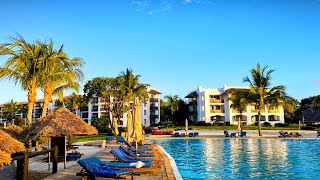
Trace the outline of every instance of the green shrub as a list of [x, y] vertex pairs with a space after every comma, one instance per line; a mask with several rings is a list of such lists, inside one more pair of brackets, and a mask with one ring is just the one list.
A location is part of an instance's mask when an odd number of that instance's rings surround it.
[[98, 132], [101, 133], [109, 133], [110, 131], [110, 119], [106, 117], [101, 117], [103, 118], [93, 118], [91, 122], [91, 125], [97, 128]]
[[278, 127], [288, 127], [290, 125], [287, 123], [275, 123], [275, 125], [273, 126]]
[[263, 126], [270, 127], [272, 126], [271, 123], [267, 122], [265, 122], [264, 121]]

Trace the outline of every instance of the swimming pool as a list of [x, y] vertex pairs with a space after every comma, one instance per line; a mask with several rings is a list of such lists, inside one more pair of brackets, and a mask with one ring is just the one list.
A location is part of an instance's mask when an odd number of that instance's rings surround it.
[[160, 145], [174, 158], [181, 175], [185, 179], [262, 179], [320, 179], [320, 141], [315, 139], [314, 140], [284, 139], [219, 139], [207, 138], [209, 139], [167, 139], [155, 140], [155, 143]]

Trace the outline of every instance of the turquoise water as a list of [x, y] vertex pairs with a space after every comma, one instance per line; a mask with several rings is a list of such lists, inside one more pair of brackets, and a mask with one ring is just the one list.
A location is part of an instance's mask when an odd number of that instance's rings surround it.
[[320, 140], [274, 139], [164, 139], [154, 141], [160, 145], [174, 158], [181, 175], [185, 180], [192, 179], [320, 179]]

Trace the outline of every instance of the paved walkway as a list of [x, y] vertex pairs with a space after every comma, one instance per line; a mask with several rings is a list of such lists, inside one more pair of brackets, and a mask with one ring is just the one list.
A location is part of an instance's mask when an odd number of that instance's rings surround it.
[[[171, 180], [175, 179], [168, 157], [155, 145], [152, 145], [152, 150], [155, 155], [155, 160], [154, 158], [153, 164], [154, 164], [152, 168], [134, 169], [134, 172], [139, 173], [142, 175], [140, 176], [135, 176], [134, 179], [145, 180]], [[82, 169], [80, 165], [76, 164], [67, 169], [63, 170], [44, 179], [47, 180], [80, 180], [81, 178], [82, 177], [78, 177], [74, 174], [81, 171], [81, 169]], [[103, 161], [113, 161], [114, 159], [113, 155], [110, 152], [111, 149], [119, 147], [119, 144], [112, 143], [114, 144], [107, 143], [107, 147], [100, 151], [94, 155], [101, 159]], [[126, 179], [130, 179], [129, 175]], [[110, 179], [108, 178], [102, 178], [105, 179]], [[98, 143], [95, 144], [99, 144], [99, 141]]]

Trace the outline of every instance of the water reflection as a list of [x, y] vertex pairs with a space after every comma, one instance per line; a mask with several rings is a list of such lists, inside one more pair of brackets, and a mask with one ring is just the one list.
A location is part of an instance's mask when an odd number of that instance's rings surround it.
[[320, 154], [320, 141], [316, 140], [296, 140], [274, 139], [172, 139], [168, 140], [157, 140], [156, 142], [162, 146], [175, 160], [181, 174], [184, 179], [226, 179], [230, 178], [239, 179], [297, 179], [302, 178], [313, 179], [317, 179], [320, 171], [320, 157], [313, 154]]

